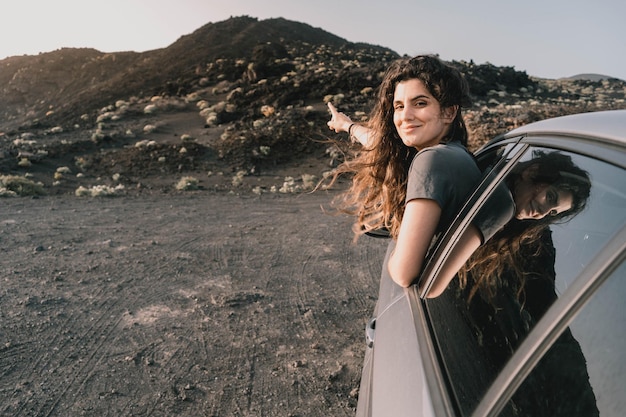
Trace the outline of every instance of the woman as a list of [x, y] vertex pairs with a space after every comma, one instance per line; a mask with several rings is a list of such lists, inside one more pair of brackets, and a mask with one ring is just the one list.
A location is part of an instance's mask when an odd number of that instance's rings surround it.
[[[342, 173], [353, 173], [351, 188], [335, 201], [342, 211], [356, 216], [355, 238], [364, 233], [383, 228], [388, 229], [392, 238], [384, 262], [382, 279], [391, 279], [402, 287], [409, 287], [421, 271], [425, 257], [434, 237], [449, 225], [471, 191], [480, 179], [480, 172], [472, 156], [465, 148], [468, 134], [460, 109], [470, 103], [468, 86], [460, 72], [434, 56], [425, 55], [395, 61], [388, 69], [378, 90], [377, 100], [368, 126], [356, 125], [329, 104], [332, 116], [328, 126], [337, 132], [346, 131], [364, 146], [353, 160], [348, 160], [338, 167], [333, 181]], [[437, 296], [443, 291], [454, 274], [481, 242], [480, 232], [472, 226], [465, 235], [461, 250], [453, 256], [457, 261], [450, 264], [450, 270], [437, 288], [432, 289], [427, 296]]]

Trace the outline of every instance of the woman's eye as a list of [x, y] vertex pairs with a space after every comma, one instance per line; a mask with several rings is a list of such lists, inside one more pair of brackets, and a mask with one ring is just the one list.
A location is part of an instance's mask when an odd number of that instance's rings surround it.
[[549, 190], [547, 194], [547, 198], [550, 204], [556, 204], [558, 199], [558, 197], [557, 193], [553, 190]]
[[550, 216], [556, 216], [558, 213], [556, 209], [552, 209], [549, 213]]

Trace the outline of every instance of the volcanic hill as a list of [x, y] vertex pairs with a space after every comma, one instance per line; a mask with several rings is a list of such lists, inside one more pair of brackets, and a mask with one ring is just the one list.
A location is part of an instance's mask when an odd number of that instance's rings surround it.
[[[355, 120], [365, 121], [384, 68], [400, 55], [386, 47], [350, 42], [318, 28], [281, 18], [264, 20], [243, 16], [203, 26], [165, 48], [142, 53], [130, 52], [103, 53], [96, 50], [66, 48], [33, 56], [15, 56], [0, 61], [0, 172], [6, 194], [20, 194], [25, 182], [42, 194], [81, 194], [96, 190], [111, 194], [122, 192], [174, 192], [192, 189], [222, 191], [287, 192], [306, 189], [333, 167], [349, 146], [330, 143], [327, 138], [342, 138], [328, 131], [326, 102], [331, 101]], [[468, 78], [475, 105], [465, 112], [474, 150], [493, 136], [520, 125], [556, 115], [626, 107], [626, 82], [615, 79], [538, 79], [514, 68], [460, 61], [452, 61]]]

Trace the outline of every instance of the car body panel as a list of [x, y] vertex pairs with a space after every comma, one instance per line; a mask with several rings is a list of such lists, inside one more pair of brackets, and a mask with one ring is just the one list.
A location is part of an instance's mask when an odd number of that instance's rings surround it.
[[532, 123], [512, 130], [501, 137], [508, 138], [522, 135], [531, 136], [559, 136], [584, 138], [585, 137], [604, 142], [613, 142], [620, 145], [626, 144], [625, 131], [625, 126], [626, 110], [610, 110], [597, 112], [583, 113], [552, 118]]

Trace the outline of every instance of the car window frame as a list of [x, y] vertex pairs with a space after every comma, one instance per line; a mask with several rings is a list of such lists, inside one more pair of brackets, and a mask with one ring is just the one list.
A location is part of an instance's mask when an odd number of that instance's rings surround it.
[[549, 148], [557, 150], [570, 152], [579, 155], [588, 157], [614, 165], [626, 170], [625, 150], [624, 143], [618, 143], [613, 141], [587, 136], [582, 136], [559, 134], [548, 134], [534, 133], [531, 135], [525, 135], [521, 138], [520, 142], [528, 145]]

